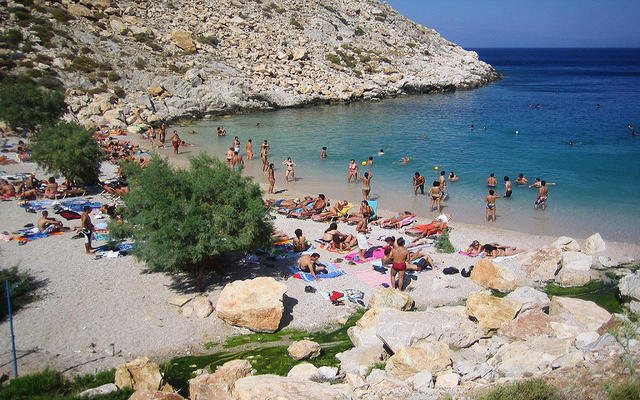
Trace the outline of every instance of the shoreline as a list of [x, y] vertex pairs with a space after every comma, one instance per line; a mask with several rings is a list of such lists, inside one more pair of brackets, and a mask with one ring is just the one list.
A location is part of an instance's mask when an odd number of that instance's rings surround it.
[[[29, 270], [44, 286], [39, 292], [40, 298], [15, 314], [14, 323], [21, 374], [39, 371], [49, 365], [70, 375], [96, 372], [111, 368], [140, 356], [149, 355], [156, 360], [165, 361], [173, 357], [211, 352], [204, 347], [208, 343], [223, 343], [228, 336], [250, 333], [245, 329], [229, 326], [213, 314], [205, 319], [183, 317], [169, 302], [176, 297], [193, 297], [198, 295], [181, 275], [146, 273], [144, 265], [131, 256], [109, 259], [84, 255], [83, 242], [69, 239], [72, 235], [68, 233], [34, 241], [20, 247], [15, 241], [0, 242], [5, 268], [16, 265], [22, 270]], [[371, 270], [371, 262], [352, 266], [344, 262], [338, 264], [347, 274], [334, 279], [323, 279], [312, 283], [319, 292], [312, 294], [304, 292], [308, 282], [290, 277], [286, 268], [294, 262], [284, 260], [270, 266], [235, 263], [207, 276], [205, 295], [214, 306], [223, 287], [234, 280], [270, 276], [286, 284], [285, 312], [288, 316], [282, 326], [309, 331], [316, 331], [334, 325], [357, 309], [357, 305], [333, 306], [320, 293], [351, 288], [364, 291], [366, 304], [375, 289], [359, 279], [356, 272]], [[437, 269], [412, 274], [408, 286], [418, 308], [458, 303], [481, 287], [460, 275], [444, 275]], [[495, 241], [525, 249], [535, 249], [549, 244], [556, 238], [456, 222], [454, 214], [452, 224], [451, 241], [456, 249], [467, 246], [472, 240]], [[0, 202], [0, 213], [3, 231], [12, 231], [37, 220], [37, 215], [24, 212], [15, 201]], [[293, 237], [294, 229], [301, 228], [310, 241], [320, 237], [328, 225], [307, 220], [288, 219], [278, 215], [273, 225]], [[477, 260], [456, 253], [448, 254], [437, 253], [432, 246], [426, 249], [439, 266], [454, 266], [460, 269], [476, 264]], [[621, 243], [607, 242], [606, 256], [640, 258], [640, 246]], [[398, 230], [387, 230], [373, 225], [368, 241], [374, 246], [382, 244], [381, 236], [403, 234]], [[186, 165], [187, 155], [172, 156], [172, 149], [160, 150], [161, 156], [168, 156], [172, 165]], [[29, 172], [34, 169], [34, 164], [22, 163], [3, 167], [7, 173]], [[10, 351], [2, 354], [0, 372], [11, 373]], [[316, 247], [323, 261], [335, 261], [341, 255]], [[103, 164], [102, 180], [115, 173], [113, 165]], [[355, 228], [339, 222], [339, 231], [355, 235]], [[0, 337], [0, 346], [10, 349], [9, 336]], [[284, 197], [295, 197], [303, 194], [290, 189]], [[386, 217], [393, 212], [380, 208], [379, 214]], [[95, 194], [94, 200], [108, 202], [106, 198]], [[125, 140], [147, 142], [128, 135]], [[65, 226], [76, 226], [78, 222], [64, 221]], [[3, 321], [0, 328], [8, 330], [8, 321]], [[112, 342], [116, 350], [116, 356], [111, 355]], [[43, 172], [37, 169], [38, 177], [44, 177]]]

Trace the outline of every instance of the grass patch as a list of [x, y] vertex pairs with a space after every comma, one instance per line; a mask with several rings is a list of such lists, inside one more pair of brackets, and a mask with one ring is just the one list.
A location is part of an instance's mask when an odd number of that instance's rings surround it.
[[296, 20], [297, 19], [291, 18], [290, 23], [292, 25], [296, 28], [301, 30], [305, 29], [304, 28], [301, 23]]
[[411, 48], [415, 48], [417, 45], [417, 44], [412, 42], [408, 42], [407, 45], [407, 46]]
[[340, 65], [341, 63], [341, 58], [337, 55], [332, 53], [328, 53], [325, 58], [329, 61], [335, 64]]
[[220, 42], [217, 36], [215, 35], [203, 36], [205, 35], [201, 35], [197, 37], [198, 41], [204, 44], [207, 44], [213, 47], [217, 47], [218, 46]]
[[155, 42], [155, 35], [152, 33], [136, 33], [138, 34], [134, 34], [134, 40], [138, 42], [142, 43], [146, 45], [155, 51], [161, 51], [162, 47]]
[[111, 71], [107, 73], [107, 77], [109, 81], [113, 82], [117, 81], [121, 79], [121, 76], [117, 73], [113, 71]]
[[336, 52], [340, 57], [346, 66], [347, 66], [351, 68], [355, 68], [357, 63], [356, 64], [355, 56], [351, 55], [348, 54], [339, 50], [336, 50]]
[[545, 291], [549, 296], [555, 296], [572, 297], [594, 302], [608, 311], [612, 313], [620, 313], [624, 311], [619, 299], [619, 292], [616, 281], [606, 283], [602, 281], [593, 281], [584, 286], [568, 288], [564, 288], [552, 282], [546, 286]]
[[5, 47], [9, 49], [18, 49], [20, 44], [24, 39], [22, 34], [20, 30], [16, 29], [9, 29], [5, 35], [0, 36], [0, 43]]
[[74, 19], [74, 17], [66, 10], [62, 8], [56, 7], [52, 7], [48, 9], [50, 13], [56, 21], [63, 23], [65, 23], [69, 21]]
[[387, 17], [387, 14], [383, 12], [383, 13], [374, 14], [375, 16], [375, 20], [377, 21], [382, 22], [386, 21]]
[[606, 389], [608, 393], [607, 398], [609, 400], [640, 400], [640, 380], [636, 379], [634, 380], [630, 379], [625, 382], [619, 383], [610, 382], [606, 385]]
[[366, 33], [365, 32], [360, 26], [357, 26], [354, 31], [354, 35], [357, 36], [362, 36]]
[[449, 236], [449, 230], [444, 228], [442, 234], [433, 242], [438, 252], [443, 253], [454, 253], [456, 248], [451, 244]]
[[487, 391], [479, 397], [479, 400], [561, 400], [565, 398], [559, 392], [559, 390], [542, 379], [531, 379], [523, 381], [496, 387]]
[[259, 333], [229, 337], [223, 347], [231, 350], [208, 355], [176, 358], [161, 366], [161, 370], [165, 375], [166, 380], [184, 396], [188, 396], [188, 380], [194, 377], [193, 372], [198, 369], [208, 368], [213, 371], [219, 366], [234, 359], [246, 359], [251, 363], [257, 374], [273, 374], [285, 376], [291, 368], [300, 362], [292, 359], [287, 352], [288, 345], [262, 346], [246, 350], [233, 351], [232, 349], [241, 346], [258, 343], [290, 342], [307, 338], [316, 342], [322, 346], [322, 354], [318, 357], [308, 361], [317, 367], [324, 366], [338, 366], [339, 362], [334, 355], [354, 347], [347, 334], [347, 328], [355, 325], [356, 321], [364, 314], [365, 310], [361, 309], [352, 315], [344, 326], [332, 331], [309, 332], [287, 329], [270, 334]]
[[[47, 400], [51, 399], [56, 400], [70, 400], [81, 399], [75, 395], [82, 391], [114, 381], [115, 370], [106, 371], [93, 375], [86, 375], [77, 377], [72, 380], [66, 379], [60, 372], [47, 369], [43, 371], [35, 374], [26, 375], [12, 380], [6, 385], [0, 388], [0, 400], [27, 400]], [[123, 389], [108, 395], [100, 396], [94, 398], [101, 400], [125, 400], [129, 398], [134, 391], [130, 389]]]
[[112, 90], [114, 90], [114, 94], [119, 98], [125, 98], [126, 96], [126, 91], [121, 87], [116, 87]]
[[137, 69], [141, 70], [145, 68], [146, 64], [146, 62], [140, 57], [139, 57], [134, 61], [134, 65]]
[[34, 24], [31, 28], [34, 32], [39, 38], [42, 45], [47, 48], [54, 48], [57, 46], [52, 42], [55, 36], [51, 26], [47, 23], [43, 24]]

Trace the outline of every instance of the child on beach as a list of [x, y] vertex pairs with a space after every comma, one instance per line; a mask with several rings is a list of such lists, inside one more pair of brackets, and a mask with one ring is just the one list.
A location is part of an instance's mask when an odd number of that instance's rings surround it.
[[486, 198], [486, 219], [487, 223], [492, 217], [494, 223], [495, 221], [496, 223], [496, 207], [495, 200], [500, 197], [499, 195], [495, 194], [494, 190], [490, 188], [489, 193], [489, 194]]

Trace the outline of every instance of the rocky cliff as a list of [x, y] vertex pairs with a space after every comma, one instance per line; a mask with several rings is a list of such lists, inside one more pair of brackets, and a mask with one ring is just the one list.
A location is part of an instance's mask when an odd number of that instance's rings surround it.
[[0, 69], [3, 79], [35, 80], [48, 87], [64, 86], [71, 113], [79, 122], [89, 125], [109, 124], [119, 126], [235, 112], [240, 110], [291, 107], [314, 103], [341, 102], [397, 96], [406, 93], [422, 93], [474, 88], [499, 79], [499, 74], [475, 54], [445, 40], [435, 31], [404, 18], [387, 4], [374, 0], [160, 0], [156, 1], [102, 0], [58, 1], [19, 0], [11, 2], [0, 1]]

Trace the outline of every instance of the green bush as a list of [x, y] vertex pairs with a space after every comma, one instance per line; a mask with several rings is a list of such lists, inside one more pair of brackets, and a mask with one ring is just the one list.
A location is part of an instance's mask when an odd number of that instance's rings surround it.
[[146, 64], [146, 62], [140, 57], [139, 57], [134, 61], [134, 65], [137, 69], [141, 70], [145, 68]]
[[71, 67], [75, 71], [88, 73], [93, 72], [99, 68], [99, 64], [92, 58], [87, 56], [81, 55], [82, 56], [77, 56], [72, 60]]
[[357, 36], [362, 36], [366, 33], [365, 32], [360, 26], [357, 26], [354, 31], [354, 35]]
[[22, 34], [20, 30], [16, 29], [9, 29], [6, 34], [0, 37], [0, 42], [5, 46], [10, 49], [18, 49], [20, 44], [24, 39]]
[[407, 45], [407, 46], [411, 48], [415, 48], [417, 45], [417, 44], [412, 42], [408, 42]]
[[5, 281], [9, 281], [10, 288], [12, 312], [15, 313], [28, 304], [36, 299], [35, 291], [44, 283], [38, 281], [31, 275], [27, 272], [21, 272], [15, 267], [6, 269], [0, 270], [0, 320], [7, 318], [7, 302], [5, 285]]
[[65, 9], [57, 7], [52, 7], [48, 10], [56, 21], [63, 23], [65, 23], [75, 18]]
[[340, 65], [341, 63], [341, 58], [337, 55], [332, 53], [328, 53], [326, 56], [326, 59], [332, 63]]
[[558, 389], [548, 383], [542, 379], [531, 379], [510, 384], [496, 387], [487, 391], [487, 392], [480, 396], [479, 400], [561, 400], [565, 398], [559, 393]]
[[109, 81], [113, 82], [117, 81], [121, 79], [121, 76], [117, 73], [113, 71], [109, 71], [111, 72], [108, 72], [107, 77], [109, 80]]
[[456, 248], [451, 244], [449, 236], [449, 229], [444, 229], [441, 235], [435, 240], [434, 244], [438, 252], [443, 253], [454, 253]]
[[54, 48], [57, 46], [53, 42], [55, 35], [50, 24], [46, 23], [37, 23], [39, 24], [34, 24], [31, 28], [39, 38], [42, 45], [47, 48]]
[[212, 35], [208, 36], [200, 35], [197, 40], [204, 44], [207, 44], [213, 47], [217, 47], [218, 46], [220, 42], [217, 36], [216, 35]]
[[305, 29], [304, 28], [301, 23], [296, 20], [297, 19], [291, 18], [290, 23], [292, 25], [296, 28], [301, 30]]
[[57, 91], [43, 90], [32, 83], [4, 84], [0, 89], [0, 119], [8, 123], [12, 128], [21, 127], [25, 129], [33, 129], [38, 125], [44, 126], [54, 124], [65, 112], [66, 106], [64, 93]]
[[636, 379], [631, 379], [621, 383], [611, 383], [607, 385], [608, 397], [607, 395], [608, 400], [640, 400], [640, 381]]
[[32, 159], [49, 173], [60, 175], [79, 183], [92, 184], [97, 181], [103, 154], [101, 149], [93, 137], [92, 132], [72, 123], [60, 123], [54, 126], [48, 127], [36, 133], [32, 141]]
[[120, 238], [132, 236], [136, 244], [132, 253], [146, 263], [148, 270], [169, 272], [196, 271], [199, 286], [205, 269], [213, 267], [217, 257], [231, 252], [248, 251], [269, 246], [271, 233], [273, 229], [262, 200], [260, 188], [251, 179], [231, 170], [220, 161], [202, 154], [190, 159], [190, 169], [174, 169], [164, 160], [154, 157], [145, 169], [133, 164], [124, 165], [130, 184], [130, 193], [123, 199], [125, 207], [123, 214], [126, 223], [115, 223], [110, 225], [112, 235]]
[[126, 97], [126, 93], [124, 89], [121, 87], [115, 87], [114, 90], [114, 94], [119, 98], [124, 98]]

